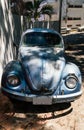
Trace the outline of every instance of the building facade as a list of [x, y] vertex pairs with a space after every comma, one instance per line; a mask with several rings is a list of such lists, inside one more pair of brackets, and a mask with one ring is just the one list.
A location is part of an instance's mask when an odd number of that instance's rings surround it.
[[63, 0], [63, 6], [62, 11], [63, 9], [62, 18], [62, 26], [68, 26], [66, 27], [76, 28], [80, 26], [84, 25], [84, 0]]

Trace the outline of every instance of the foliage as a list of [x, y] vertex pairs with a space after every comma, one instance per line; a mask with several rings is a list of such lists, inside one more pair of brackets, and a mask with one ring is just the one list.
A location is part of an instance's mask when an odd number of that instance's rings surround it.
[[27, 15], [29, 19], [30, 16], [30, 20], [32, 17], [35, 21], [38, 20], [39, 17], [40, 19], [41, 15], [48, 15], [51, 19], [51, 16], [53, 12], [53, 7], [52, 6], [47, 4], [48, 3], [43, 3], [46, 1], [42, 0], [34, 0], [34, 2], [29, 2], [25, 5], [25, 9], [26, 9], [24, 13], [24, 15]]
[[20, 15], [27, 16], [27, 17], [29, 24], [31, 23], [35, 23], [33, 22], [40, 20], [38, 19], [42, 17], [40, 16], [48, 15], [51, 20], [51, 17], [54, 10], [52, 6], [48, 4], [45, 0], [37, 0], [29, 1], [25, 3], [21, 0], [22, 1], [18, 0], [12, 10], [13, 10], [13, 14], [14, 12]]

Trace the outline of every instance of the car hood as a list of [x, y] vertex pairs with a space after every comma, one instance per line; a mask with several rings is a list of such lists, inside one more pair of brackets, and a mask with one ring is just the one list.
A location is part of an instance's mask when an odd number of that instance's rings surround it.
[[22, 64], [24, 69], [25, 69], [27, 81], [29, 86], [33, 91], [37, 91], [43, 93], [50, 93], [54, 91], [57, 87], [61, 79], [63, 68], [64, 70], [65, 64], [65, 60], [61, 53], [62, 53], [58, 48], [58, 50], [52, 47], [48, 48], [32, 47], [26, 47], [28, 48], [22, 47], [24, 48], [20, 48], [20, 55]]

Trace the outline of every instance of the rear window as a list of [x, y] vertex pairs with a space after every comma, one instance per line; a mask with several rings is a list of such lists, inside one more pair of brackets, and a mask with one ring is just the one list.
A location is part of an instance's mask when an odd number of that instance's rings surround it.
[[30, 46], [48, 46], [59, 45], [61, 40], [61, 39], [59, 35], [54, 33], [49, 33], [43, 32], [45, 33], [39, 32], [32, 32], [30, 33], [26, 33], [28, 34], [24, 35], [22, 42], [23, 45]]

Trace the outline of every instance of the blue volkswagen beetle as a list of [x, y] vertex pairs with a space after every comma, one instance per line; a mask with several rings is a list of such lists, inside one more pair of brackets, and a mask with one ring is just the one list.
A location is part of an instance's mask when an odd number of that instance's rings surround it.
[[20, 44], [18, 50], [19, 50], [18, 55], [18, 60], [16, 61], [12, 61], [7, 64], [5, 68], [2, 76], [2, 80], [1, 85], [2, 83], [1, 91], [5, 94], [10, 98], [23, 101], [31, 102], [35, 105], [49, 105], [57, 103], [69, 102], [73, 101], [79, 97], [80, 97], [82, 93], [81, 86], [81, 74], [79, 68], [74, 64], [70, 62], [66, 62], [66, 60], [64, 57], [64, 44], [62, 36], [57, 32], [52, 30], [46, 29], [41, 29], [37, 28], [35, 29], [29, 29], [22, 34]]

